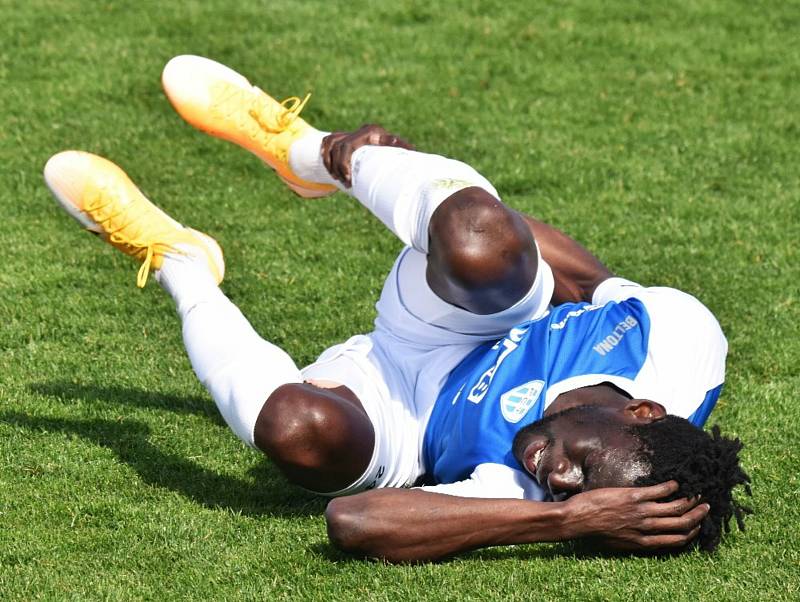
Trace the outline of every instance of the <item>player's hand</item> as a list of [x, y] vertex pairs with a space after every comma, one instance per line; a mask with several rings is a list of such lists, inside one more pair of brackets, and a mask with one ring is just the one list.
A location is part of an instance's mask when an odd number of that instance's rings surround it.
[[329, 173], [347, 187], [351, 187], [351, 157], [356, 150], [366, 145], [389, 146], [402, 148], [414, 151], [414, 146], [402, 139], [388, 132], [383, 128], [377, 125], [368, 124], [363, 126], [355, 132], [335, 132], [325, 137], [322, 143], [321, 152], [324, 164]]
[[675, 480], [664, 483], [647, 487], [597, 489], [575, 495], [566, 501], [568, 531], [574, 537], [590, 537], [609, 549], [646, 552], [670, 548], [681, 548], [692, 542], [699, 534], [701, 522], [709, 512], [709, 504], [701, 503], [699, 498], [683, 498], [672, 501], [659, 501], [679, 490]]

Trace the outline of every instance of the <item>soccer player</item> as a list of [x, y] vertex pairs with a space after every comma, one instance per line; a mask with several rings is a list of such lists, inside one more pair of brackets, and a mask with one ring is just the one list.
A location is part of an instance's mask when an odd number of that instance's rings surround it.
[[161, 80], [172, 105], [191, 125], [255, 152], [301, 197], [318, 197], [342, 190], [358, 199], [407, 245], [394, 264], [378, 303], [375, 330], [331, 348], [301, 371], [285, 352], [261, 338], [219, 288], [225, 271], [222, 251], [211, 237], [180, 225], [148, 201], [117, 165], [89, 153], [68, 150], [49, 159], [44, 179], [62, 206], [88, 229], [142, 263], [137, 281], [143, 287], [150, 270], [176, 303], [191, 364], [230, 427], [245, 443], [266, 453], [292, 483], [334, 498], [326, 514], [330, 539], [344, 550], [398, 561], [432, 559], [483, 546], [592, 537], [610, 548], [646, 551], [683, 548], [695, 541], [704, 549], [713, 550], [732, 516], [741, 527], [743, 509], [732, 498], [731, 489], [748, 481], [738, 462], [739, 442], [700, 430], [722, 388], [727, 343], [715, 318], [697, 299], [673, 289], [645, 287], [615, 276], [595, 257], [561, 232], [505, 206], [490, 183], [467, 164], [414, 151], [409, 144], [376, 126], [332, 134], [316, 130], [298, 116], [306, 100], [276, 101], [229, 68], [201, 57], [181, 56], [167, 63]]

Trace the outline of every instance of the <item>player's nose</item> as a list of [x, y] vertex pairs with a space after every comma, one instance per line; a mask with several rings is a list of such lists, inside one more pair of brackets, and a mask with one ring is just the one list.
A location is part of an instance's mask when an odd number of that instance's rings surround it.
[[554, 467], [548, 476], [547, 481], [547, 485], [551, 495], [555, 501], [559, 501], [571, 496], [582, 491], [583, 487], [583, 474], [579, 467], [573, 463], [566, 457], [562, 456], [556, 460]]

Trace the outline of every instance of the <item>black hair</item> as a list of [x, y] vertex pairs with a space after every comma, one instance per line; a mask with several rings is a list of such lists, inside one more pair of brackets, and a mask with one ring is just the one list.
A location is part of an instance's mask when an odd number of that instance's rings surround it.
[[641, 486], [652, 485], [671, 480], [677, 481], [680, 489], [668, 499], [675, 499], [700, 495], [701, 501], [710, 504], [710, 512], [701, 522], [700, 533], [693, 544], [707, 552], [713, 552], [720, 543], [722, 534], [730, 531], [730, 519], [734, 519], [739, 529], [744, 531], [744, 515], [753, 513], [750, 508], [741, 504], [734, 499], [732, 490], [742, 484], [747, 494], [751, 496], [750, 479], [739, 464], [739, 451], [744, 447], [738, 438], [733, 439], [721, 436], [719, 427], [715, 425], [709, 433], [693, 425], [686, 419], [671, 415], [647, 424], [628, 426], [627, 430], [637, 437], [642, 443], [642, 452], [651, 465], [650, 475], [638, 478], [635, 484]]

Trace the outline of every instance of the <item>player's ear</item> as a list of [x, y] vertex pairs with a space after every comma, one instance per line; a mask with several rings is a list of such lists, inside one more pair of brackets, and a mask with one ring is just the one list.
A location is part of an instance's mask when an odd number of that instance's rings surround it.
[[627, 419], [634, 423], [650, 423], [661, 419], [665, 417], [667, 413], [663, 405], [650, 400], [634, 399], [629, 402], [625, 407], [623, 411]]

